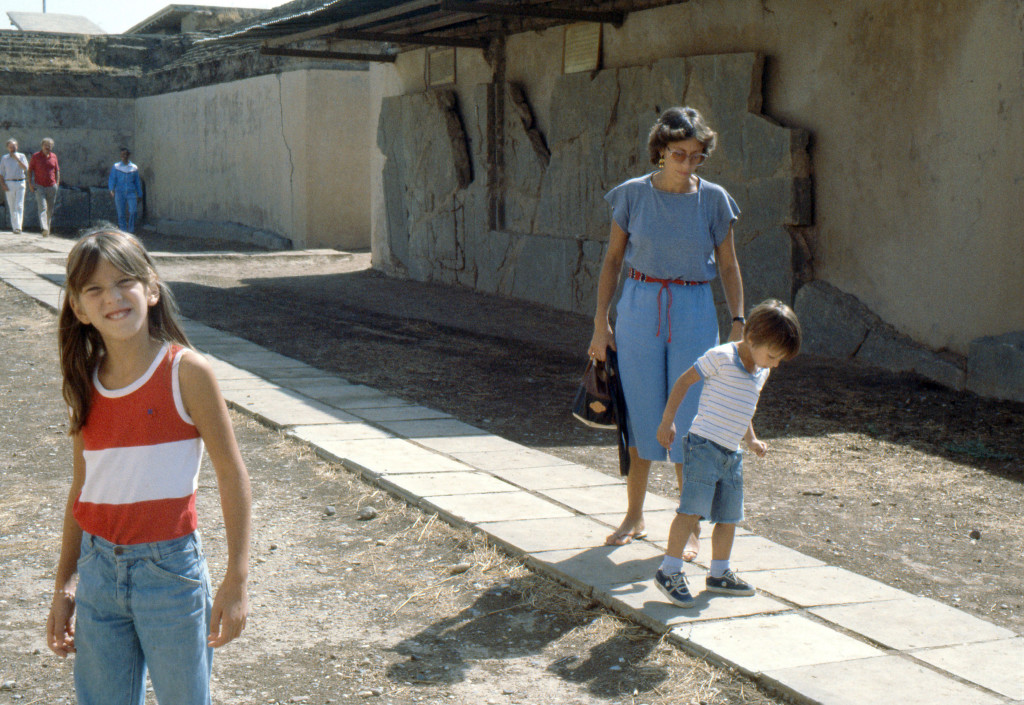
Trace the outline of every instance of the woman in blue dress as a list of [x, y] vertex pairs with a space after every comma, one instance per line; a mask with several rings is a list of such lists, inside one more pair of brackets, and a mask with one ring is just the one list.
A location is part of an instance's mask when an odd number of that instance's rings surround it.
[[[658, 170], [619, 184], [604, 197], [613, 206], [610, 239], [599, 280], [594, 332], [589, 349], [590, 356], [604, 361], [607, 347], [616, 349], [630, 426], [630, 469], [627, 479], [627, 512], [619, 527], [605, 540], [608, 545], [624, 545], [646, 535], [643, 507], [652, 461], [673, 461], [680, 490], [682, 482], [682, 441], [695, 415], [701, 385], [693, 385], [680, 407], [674, 423], [681, 431], [667, 453], [655, 437], [673, 381], [707, 350], [719, 343], [718, 324], [710, 281], [720, 275], [732, 322], [729, 340], [742, 338], [744, 302], [741, 274], [735, 251], [733, 225], [740, 215], [738, 206], [724, 188], [696, 176], [696, 169], [710, 157], [718, 137], [695, 108], [679, 107], [666, 110], [652, 127], [648, 141], [649, 157]], [[621, 274], [626, 274], [622, 294], [617, 304], [615, 330], [609, 319], [610, 306]], [[695, 559], [698, 545], [696, 535], [690, 537], [684, 559]]]

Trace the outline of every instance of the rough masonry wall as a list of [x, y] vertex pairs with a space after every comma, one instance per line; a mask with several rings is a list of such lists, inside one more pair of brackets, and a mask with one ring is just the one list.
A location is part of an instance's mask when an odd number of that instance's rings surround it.
[[68, 186], [81, 187], [105, 186], [111, 165], [119, 159], [119, 147], [126, 144], [131, 146], [134, 132], [134, 100], [121, 98], [33, 97], [2, 95], [0, 99], [0, 136], [3, 142], [12, 137], [18, 141], [20, 150], [28, 155], [38, 150], [43, 137], [52, 137], [55, 142], [54, 150], [60, 161], [62, 181]]
[[[53, 138], [61, 170], [61, 189], [58, 201], [54, 229], [59, 232], [73, 232], [95, 221], [116, 221], [116, 215], [106, 187], [110, 168], [119, 158], [119, 146], [134, 144], [134, 100], [122, 98], [24, 96], [0, 95], [0, 140], [5, 144], [8, 138], [17, 139], [20, 150], [28, 156], [38, 150], [43, 137]], [[24, 227], [33, 231], [39, 224], [35, 199], [26, 193]], [[0, 222], [10, 227], [6, 201], [0, 204]]]
[[[700, 105], [723, 140], [701, 175], [728, 188], [744, 212], [735, 231], [749, 302], [773, 296], [792, 301], [801, 270], [788, 228], [810, 224], [809, 176], [806, 133], [778, 126], [759, 114], [763, 57], [753, 54], [664, 59], [647, 66], [561, 76], [557, 81], [558, 104], [543, 120], [551, 128], [541, 135], [525, 92], [514, 87], [506, 96], [505, 135], [504, 228], [489, 230], [486, 176], [486, 85], [467, 96], [432, 92], [387, 98], [382, 108], [377, 141], [386, 158], [384, 183], [388, 222], [386, 267], [416, 279], [454, 283], [534, 301], [577, 313], [593, 313], [597, 279], [609, 230], [609, 209], [602, 196], [615, 184], [653, 169], [646, 157], [646, 133], [663, 108], [684, 104]], [[471, 180], [466, 186], [459, 180], [461, 149], [469, 152]], [[462, 133], [445, 128], [453, 114], [462, 116]]]

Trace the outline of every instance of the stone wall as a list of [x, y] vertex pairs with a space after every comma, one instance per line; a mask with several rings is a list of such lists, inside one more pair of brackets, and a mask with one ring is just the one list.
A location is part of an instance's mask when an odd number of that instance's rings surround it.
[[794, 247], [790, 230], [811, 224], [808, 138], [805, 132], [781, 127], [760, 114], [763, 58], [755, 53], [660, 60], [652, 65], [561, 76], [558, 80], [559, 109], [545, 116], [550, 130], [540, 135], [526, 91], [513, 85], [505, 98], [504, 228], [489, 229], [489, 194], [486, 182], [486, 86], [479, 86], [470, 96], [433, 92], [385, 98], [378, 128], [378, 145], [385, 156], [384, 184], [388, 231], [384, 268], [418, 280], [448, 282], [543, 303], [566, 311], [593, 313], [597, 282], [609, 229], [609, 209], [602, 196], [620, 181], [653, 170], [646, 157], [646, 135], [662, 109], [679, 104], [698, 104], [725, 139], [700, 174], [730, 190], [744, 211], [735, 232], [749, 302], [772, 296], [791, 301], [804, 273], [802, 248]]
[[[168, 232], [243, 240], [271, 247], [318, 246], [359, 248], [369, 246], [369, 154], [372, 147], [372, 125], [366, 118], [368, 98], [364, 65], [262, 57], [252, 44], [207, 42], [202, 35], [183, 34], [169, 37], [102, 35], [96, 36], [11, 32], [0, 34], [0, 62], [4, 67], [4, 91], [0, 98], [0, 137], [15, 137], [26, 154], [36, 150], [43, 136], [54, 138], [62, 172], [62, 188], [55, 229], [69, 233], [110, 215], [106, 180], [123, 144], [131, 148], [147, 192], [145, 215]], [[34, 206], [30, 206], [26, 227], [35, 227]]]
[[369, 240], [369, 151], [372, 145], [372, 127], [361, 118], [367, 102], [365, 72], [293, 71], [140, 98], [136, 101], [136, 150], [142, 175], [148, 186], [149, 216], [165, 230], [238, 240], [239, 232], [260, 242], [299, 247], [367, 247]]
[[0, 137], [5, 144], [10, 136], [18, 141], [20, 150], [28, 155], [38, 150], [42, 139], [49, 136], [55, 140], [54, 151], [59, 157], [62, 182], [68, 186], [85, 188], [106, 185], [110, 168], [119, 158], [119, 147], [123, 145], [133, 146], [135, 123], [134, 101], [130, 99], [62, 96], [22, 96], [0, 95]]

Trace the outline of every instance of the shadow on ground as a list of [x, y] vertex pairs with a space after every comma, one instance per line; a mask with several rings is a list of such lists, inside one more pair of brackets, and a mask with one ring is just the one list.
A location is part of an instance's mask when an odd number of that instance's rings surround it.
[[[601, 614], [578, 608], [553, 616], [548, 604], [543, 612], [530, 606], [531, 593], [541, 581], [536, 576], [530, 575], [484, 592], [467, 608], [427, 627], [415, 635], [396, 644], [391, 650], [407, 658], [388, 667], [387, 677], [396, 682], [431, 683], [441, 686], [463, 681], [476, 662], [541, 656], [550, 645], [561, 640], [575, 630], [584, 628]], [[602, 642], [591, 646], [585, 654], [564, 656], [546, 667], [548, 671], [569, 682], [584, 684], [592, 694], [603, 697], [613, 697], [654, 690], [671, 675], [666, 668], [642, 665], [659, 643], [657, 637], [623, 622], [618, 630]]]
[[[242, 286], [225, 288], [184, 281], [171, 283], [185, 315], [351, 380], [452, 414], [463, 420], [526, 445], [548, 447], [612, 444], [611, 434], [588, 429], [573, 421], [568, 411], [584, 362], [592, 324], [585, 317], [447, 286], [390, 279], [372, 270], [322, 276], [246, 279]], [[912, 374], [897, 374], [853, 362], [803, 355], [777, 369], [765, 390], [758, 414], [758, 430], [767, 440], [855, 432], [1021, 480], [1024, 476], [1024, 405], [981, 398], [973, 394], [946, 389]]]

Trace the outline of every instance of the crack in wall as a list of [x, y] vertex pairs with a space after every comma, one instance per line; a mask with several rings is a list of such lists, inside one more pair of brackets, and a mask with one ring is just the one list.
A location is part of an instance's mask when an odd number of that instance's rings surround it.
[[294, 235], [295, 201], [294, 176], [295, 167], [292, 150], [288, 142], [285, 128], [283, 98], [283, 85], [281, 73], [276, 74], [279, 90], [280, 120], [282, 139], [288, 153], [290, 171], [289, 176], [289, 190], [290, 212], [289, 214]]

